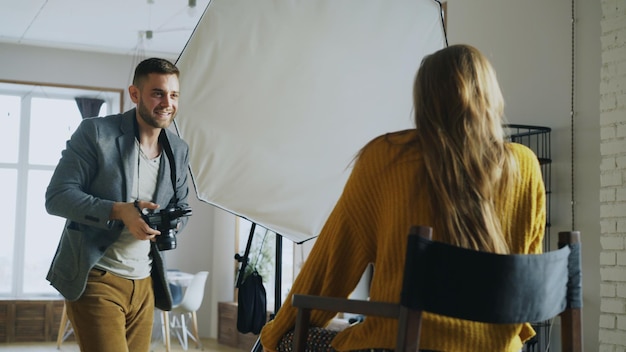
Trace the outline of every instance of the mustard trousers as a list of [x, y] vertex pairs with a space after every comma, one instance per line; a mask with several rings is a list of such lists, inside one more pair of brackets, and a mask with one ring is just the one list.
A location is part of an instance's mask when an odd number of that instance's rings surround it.
[[72, 326], [81, 351], [88, 352], [149, 352], [150, 348], [154, 314], [154, 296], [151, 277], [138, 280], [125, 279], [98, 269], [91, 269], [85, 291], [77, 301], [66, 301], [67, 314]]

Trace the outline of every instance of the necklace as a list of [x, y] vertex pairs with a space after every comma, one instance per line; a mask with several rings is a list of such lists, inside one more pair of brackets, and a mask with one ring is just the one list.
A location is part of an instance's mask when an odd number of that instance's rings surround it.
[[144, 158], [144, 160], [150, 161], [154, 163], [158, 162], [158, 159], [160, 155], [160, 153], [157, 153], [155, 157], [151, 158], [144, 152], [141, 146], [137, 140], [136, 141], [136, 145], [138, 149], [139, 153], [139, 156]]

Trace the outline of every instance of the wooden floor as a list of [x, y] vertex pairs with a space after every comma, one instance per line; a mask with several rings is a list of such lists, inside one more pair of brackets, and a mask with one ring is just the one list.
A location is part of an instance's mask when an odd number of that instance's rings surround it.
[[[15, 343], [7, 344], [0, 343], [0, 351], [23, 352], [79, 352], [80, 350], [74, 341], [65, 341], [59, 351], [57, 348], [55, 342], [41, 343]], [[209, 352], [242, 352], [242, 350], [237, 349], [223, 345], [218, 344], [215, 339], [202, 339], [203, 348], [202, 351]], [[154, 342], [152, 345], [151, 352], [164, 352], [165, 348], [163, 344], [159, 342]], [[174, 339], [171, 345], [171, 352], [179, 352], [184, 351], [178, 342]], [[191, 340], [187, 352], [201, 351], [196, 348], [194, 343]]]

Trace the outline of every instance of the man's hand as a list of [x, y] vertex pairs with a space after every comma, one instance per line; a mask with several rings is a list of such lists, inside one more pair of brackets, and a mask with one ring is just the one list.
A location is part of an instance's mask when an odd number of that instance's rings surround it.
[[111, 213], [111, 219], [116, 220], [121, 220], [135, 238], [139, 240], [149, 240], [154, 241], [156, 236], [160, 235], [160, 231], [151, 228], [143, 219], [140, 213], [140, 209], [149, 209], [154, 210], [158, 208], [158, 204], [146, 201], [137, 201], [137, 208], [133, 202], [118, 202], [114, 203]]

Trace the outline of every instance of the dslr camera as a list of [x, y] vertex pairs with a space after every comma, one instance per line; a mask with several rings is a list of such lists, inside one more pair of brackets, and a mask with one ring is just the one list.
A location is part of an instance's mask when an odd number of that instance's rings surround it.
[[177, 245], [175, 234], [177, 233], [177, 226], [180, 221], [179, 218], [192, 215], [192, 209], [189, 207], [184, 208], [178, 207], [169, 207], [156, 212], [142, 214], [144, 221], [152, 228], [161, 232], [161, 235], [156, 236], [156, 240], [157, 248], [161, 251], [175, 249]]

